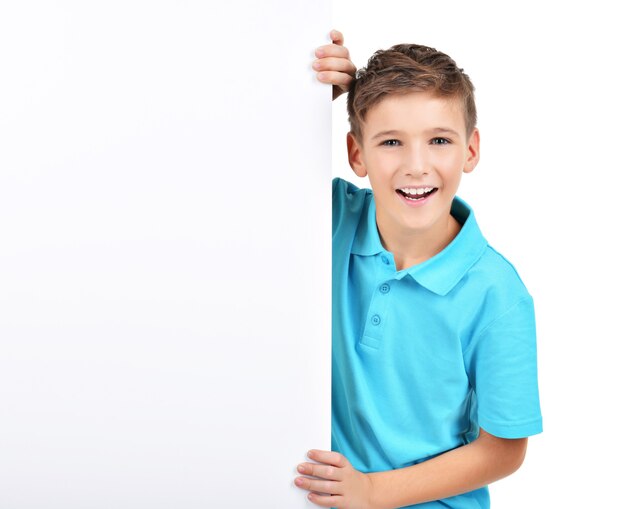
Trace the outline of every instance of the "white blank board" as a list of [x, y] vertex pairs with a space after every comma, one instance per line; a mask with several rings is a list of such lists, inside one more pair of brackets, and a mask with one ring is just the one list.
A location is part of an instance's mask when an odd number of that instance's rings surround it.
[[316, 81], [311, 66], [314, 48], [323, 43], [330, 28], [330, 0], [235, 1], [224, 3], [128, 0], [85, 2], [4, 2], [0, 8], [0, 436], [0, 507], [9, 509], [183, 508], [292, 508], [312, 506], [292, 483], [296, 465], [310, 447], [330, 447], [330, 89]]

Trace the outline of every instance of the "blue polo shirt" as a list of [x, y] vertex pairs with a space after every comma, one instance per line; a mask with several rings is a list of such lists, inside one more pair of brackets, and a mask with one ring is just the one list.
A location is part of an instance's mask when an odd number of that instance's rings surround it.
[[[537, 381], [535, 323], [532, 299], [513, 266], [489, 245], [481, 233], [471, 208], [459, 198], [454, 199], [451, 212], [463, 227], [447, 247], [429, 260], [401, 271], [396, 270], [393, 254], [383, 248], [377, 229], [374, 198], [370, 189], [361, 189], [341, 179], [334, 179], [333, 185], [333, 314], [332, 449], [345, 455], [356, 469], [365, 472], [383, 471], [413, 465], [475, 440], [481, 427], [491, 434], [505, 438], [522, 438], [542, 431]], [[466, 509], [489, 508], [487, 487], [463, 495], [410, 507]]]

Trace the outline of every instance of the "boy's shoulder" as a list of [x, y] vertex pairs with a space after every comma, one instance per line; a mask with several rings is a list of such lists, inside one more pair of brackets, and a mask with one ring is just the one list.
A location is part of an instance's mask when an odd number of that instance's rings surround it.
[[332, 183], [332, 191], [334, 197], [342, 198], [348, 200], [362, 199], [369, 196], [372, 196], [372, 190], [368, 188], [360, 188], [354, 184], [340, 177], [334, 177]]
[[[482, 255], [468, 271], [458, 287], [458, 291], [466, 296], [466, 301], [469, 294], [472, 298], [468, 300], [473, 303], [467, 308], [478, 317], [483, 324], [489, 323], [506, 315], [511, 311], [520, 307], [531, 310], [533, 306], [533, 299], [519, 273], [511, 261], [491, 245], [488, 242]], [[531, 321], [531, 314], [526, 317]]]
[[488, 243], [483, 254], [474, 266], [468, 271], [468, 275], [474, 282], [480, 286], [485, 296], [498, 301], [502, 304], [512, 305], [521, 300], [532, 298], [517, 269], [510, 260]]
[[522, 290], [527, 292], [526, 287], [516, 268], [510, 260], [488, 243], [481, 263], [476, 269], [490, 273], [490, 278], [499, 281], [505, 281], [512, 285], [519, 286]]
[[345, 233], [356, 230], [363, 214], [367, 214], [373, 195], [371, 189], [357, 187], [356, 185], [339, 177], [335, 177], [332, 183], [333, 223], [333, 232], [341, 230]]

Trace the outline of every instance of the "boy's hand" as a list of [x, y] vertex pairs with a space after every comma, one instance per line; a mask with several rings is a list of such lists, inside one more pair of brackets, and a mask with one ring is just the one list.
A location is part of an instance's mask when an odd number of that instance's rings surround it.
[[333, 84], [333, 100], [348, 90], [354, 78], [356, 72], [356, 68], [350, 59], [348, 49], [343, 46], [343, 36], [339, 31], [333, 30], [329, 33], [333, 44], [324, 45], [315, 50], [315, 55], [318, 59], [313, 62], [313, 67], [317, 72], [317, 77], [320, 82]]
[[[314, 504], [324, 507], [333, 507], [339, 509], [372, 509], [370, 502], [372, 487], [370, 475], [355, 470], [344, 456], [336, 452], [316, 450], [311, 450], [308, 454], [309, 458], [320, 463], [303, 463], [298, 466], [298, 472], [305, 475], [314, 477], [298, 477], [295, 481], [296, 486], [312, 492], [307, 496]], [[329, 495], [320, 495], [322, 493]]]

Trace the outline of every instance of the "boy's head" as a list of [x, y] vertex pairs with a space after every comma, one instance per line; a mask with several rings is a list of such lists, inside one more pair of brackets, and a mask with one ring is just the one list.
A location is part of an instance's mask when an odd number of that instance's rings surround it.
[[447, 55], [425, 46], [402, 44], [374, 54], [370, 59], [367, 67], [358, 71], [348, 95], [348, 107], [351, 129], [347, 137], [348, 160], [356, 175], [369, 178], [376, 204], [376, 218], [379, 232], [383, 238], [415, 238], [419, 234], [431, 239], [447, 239], [456, 226], [450, 215], [451, 205], [459, 186], [462, 174], [472, 172], [479, 160], [479, 134], [476, 128], [476, 111], [473, 94], [473, 86], [468, 77]]
[[369, 110], [387, 96], [415, 92], [427, 92], [435, 97], [458, 100], [464, 113], [466, 132], [468, 138], [475, 127], [477, 118], [473, 85], [468, 77], [449, 56], [430, 47], [413, 44], [398, 44], [387, 50], [379, 50], [372, 55], [366, 67], [358, 70], [349, 92], [347, 102], [350, 126], [350, 130], [358, 141], [362, 141], [362, 125]]

